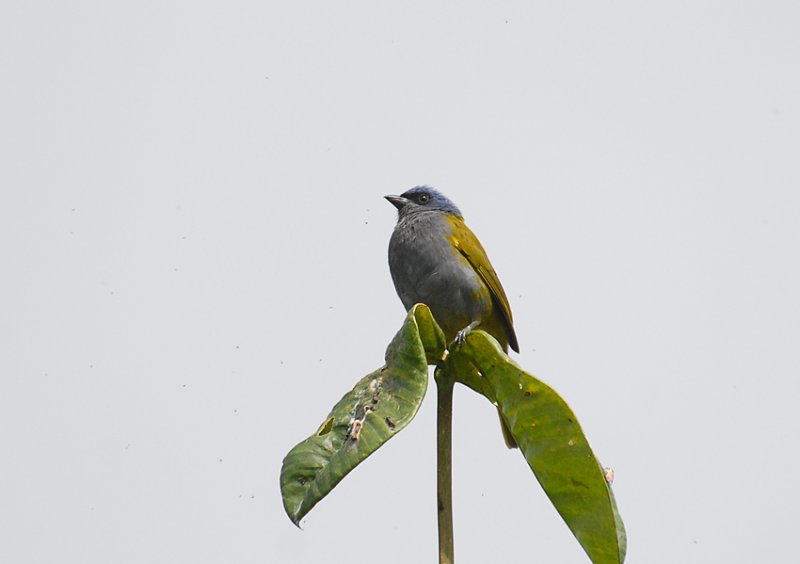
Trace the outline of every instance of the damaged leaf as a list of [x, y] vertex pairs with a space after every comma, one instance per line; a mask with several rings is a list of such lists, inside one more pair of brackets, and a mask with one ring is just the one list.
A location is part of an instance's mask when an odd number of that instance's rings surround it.
[[403, 326], [387, 349], [384, 366], [363, 378], [335, 406], [315, 433], [292, 449], [284, 459], [280, 479], [284, 508], [295, 525], [355, 467], [409, 423], [417, 413], [426, 391], [428, 380], [428, 361], [441, 359], [444, 349], [444, 336], [426, 306], [415, 306], [409, 313]]

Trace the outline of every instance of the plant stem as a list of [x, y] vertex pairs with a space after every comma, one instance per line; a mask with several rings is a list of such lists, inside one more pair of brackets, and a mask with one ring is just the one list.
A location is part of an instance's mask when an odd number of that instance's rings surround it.
[[439, 546], [439, 564], [454, 564], [454, 548], [452, 502], [452, 411], [454, 380], [445, 368], [437, 367], [435, 374], [437, 386], [437, 497]]

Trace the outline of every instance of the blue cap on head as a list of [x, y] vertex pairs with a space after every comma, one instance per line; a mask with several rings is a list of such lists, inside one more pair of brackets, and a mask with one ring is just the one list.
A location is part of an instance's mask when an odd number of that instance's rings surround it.
[[394, 196], [387, 196], [387, 198], [399, 211], [401, 216], [411, 213], [418, 213], [426, 211], [442, 211], [463, 219], [463, 217], [458, 207], [442, 193], [432, 187], [423, 185], [412, 188], [403, 193], [400, 197]]

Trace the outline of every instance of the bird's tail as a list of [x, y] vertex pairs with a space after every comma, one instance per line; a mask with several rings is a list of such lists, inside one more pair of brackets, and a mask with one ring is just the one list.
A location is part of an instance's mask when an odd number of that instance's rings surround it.
[[518, 445], [511, 432], [500, 411], [498, 406], [498, 415], [500, 419], [502, 433], [507, 447], [510, 449], [518, 448]]

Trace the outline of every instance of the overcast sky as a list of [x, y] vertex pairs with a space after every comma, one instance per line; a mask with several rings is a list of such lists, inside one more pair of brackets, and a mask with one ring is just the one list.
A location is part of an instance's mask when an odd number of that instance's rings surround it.
[[[629, 563], [787, 562], [796, 557], [796, 529], [800, 519], [798, 432], [800, 312], [800, 9], [796, 2], [275, 2], [159, 2], [5, 2], [0, 10], [0, 262], [0, 561], [12, 563], [253, 563], [436, 562], [434, 384], [416, 420], [350, 475], [295, 528], [283, 512], [277, 480], [283, 455], [317, 428], [335, 402], [363, 375], [381, 366], [385, 347], [405, 318], [389, 274], [385, 251], [397, 212], [381, 197], [427, 182], [454, 199], [486, 248], [510, 297], [521, 353], [514, 359], [560, 392], [576, 412], [599, 459], [616, 470], [614, 489], [629, 536]], [[504, 447], [495, 411], [486, 401], [462, 387], [455, 396], [454, 477], [456, 555], [460, 564], [588, 561], [519, 454]]]

